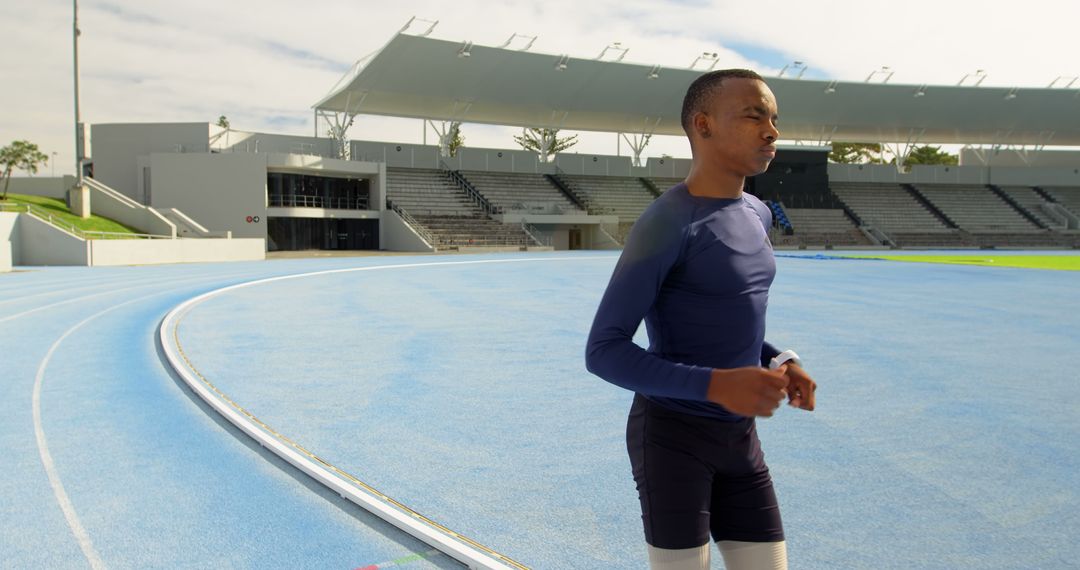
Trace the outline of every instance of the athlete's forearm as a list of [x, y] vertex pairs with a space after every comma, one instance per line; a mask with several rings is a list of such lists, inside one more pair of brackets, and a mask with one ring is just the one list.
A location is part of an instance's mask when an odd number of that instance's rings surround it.
[[601, 327], [591, 334], [586, 354], [586, 368], [592, 373], [616, 385], [645, 395], [705, 401], [711, 378], [712, 368], [671, 362], [645, 350], [635, 344], [630, 336]]

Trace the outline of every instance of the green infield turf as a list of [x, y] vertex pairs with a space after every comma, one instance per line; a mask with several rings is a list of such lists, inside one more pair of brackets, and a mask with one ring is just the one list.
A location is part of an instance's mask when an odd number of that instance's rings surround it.
[[866, 259], [879, 259], [906, 262], [933, 263], [971, 265], [999, 267], [1076, 271], [1080, 271], [1080, 255], [996, 255], [982, 252], [976, 253], [967, 254], [923, 255], [849, 255], [844, 257]]

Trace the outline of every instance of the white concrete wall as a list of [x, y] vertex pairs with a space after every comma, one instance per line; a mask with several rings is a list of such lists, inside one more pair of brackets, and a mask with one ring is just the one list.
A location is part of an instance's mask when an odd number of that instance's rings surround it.
[[587, 154], [556, 154], [554, 163], [564, 172], [571, 175], [594, 175], [631, 176], [632, 161], [630, 157], [624, 156], [614, 156]]
[[0, 212], [0, 272], [6, 272], [11, 271], [13, 265], [20, 264], [17, 257], [18, 251], [18, 222], [20, 214], [13, 212]]
[[265, 239], [126, 239], [124, 240], [91, 240], [90, 245], [93, 266], [141, 265], [204, 262], [248, 261], [265, 259]]
[[411, 252], [431, 252], [435, 249], [426, 243], [394, 210], [385, 210], [380, 219], [380, 248], [384, 250]]
[[12, 255], [12, 246], [10, 241], [0, 240], [0, 273], [9, 272], [11, 271], [13, 266]]
[[11, 177], [8, 192], [12, 194], [20, 194], [55, 198], [63, 200], [66, 198], [66, 191], [74, 185], [74, 176], [67, 175], [60, 177]]
[[1080, 168], [1080, 151], [1052, 150], [1030, 151], [1023, 153], [1014, 149], [1003, 148], [982, 150], [978, 149], [964, 148], [959, 151], [959, 160], [961, 165], [980, 165], [1001, 167]]
[[400, 143], [369, 141], [351, 141], [351, 158], [356, 161], [379, 162], [391, 167], [402, 167], [435, 169], [440, 168], [439, 148], [437, 146]]
[[990, 167], [989, 172], [990, 183], [1003, 186], [1045, 186], [1052, 187], [1057, 186], [1080, 187], [1080, 168], [1028, 168]]
[[673, 178], [685, 178], [689, 173], [692, 163], [692, 159], [680, 158], [657, 158], [651, 157], [647, 159], [645, 168], [647, 172], [646, 176]]
[[982, 185], [986, 184], [1032, 186], [1080, 186], [1080, 168], [991, 167], [979, 166], [939, 166], [913, 165], [908, 173], [899, 173], [893, 165], [873, 165], [827, 164], [829, 181], [841, 182]]
[[121, 193], [111, 190], [107, 187], [100, 187], [91, 182], [87, 184], [90, 193], [90, 210], [95, 215], [102, 216], [136, 229], [141, 233], [173, 237], [177, 236], [175, 225], [152, 209]]
[[[210, 231], [232, 231], [233, 238], [255, 238], [265, 240], [267, 233], [266, 219], [267, 207], [266, 181], [267, 177], [267, 155], [240, 153], [206, 154], [155, 153], [150, 155], [151, 189], [151, 205], [155, 208], [177, 208]], [[257, 222], [247, 222], [247, 216], [258, 218]]]
[[138, 168], [138, 157], [156, 153], [209, 153], [209, 138], [211, 127], [210, 123], [153, 123], [143, 124], [132, 123], [128, 124], [94, 124], [91, 128], [94, 176], [98, 180], [122, 193], [139, 201], [143, 201], [139, 193], [139, 179], [142, 175]]
[[497, 149], [462, 147], [455, 156], [443, 159], [451, 169], [527, 173], [551, 174], [555, 172], [554, 164], [540, 162], [538, 154], [534, 152], [521, 150]]
[[827, 164], [828, 176], [831, 181], [844, 182], [931, 184], [953, 184], [980, 185], [989, 183], [989, 170], [984, 167], [972, 166], [940, 166], [912, 165], [909, 172], [899, 172], [893, 165], [875, 165], [833, 164]]
[[20, 214], [18, 225], [19, 243], [18, 265], [66, 265], [86, 266], [90, 264], [89, 249], [88, 242], [51, 225], [29, 214]]
[[327, 138], [319, 138], [304, 136], [249, 132], [231, 130], [227, 132], [221, 131], [212, 147], [234, 152], [248, 152], [315, 155], [329, 158], [334, 156], [334, 140]]

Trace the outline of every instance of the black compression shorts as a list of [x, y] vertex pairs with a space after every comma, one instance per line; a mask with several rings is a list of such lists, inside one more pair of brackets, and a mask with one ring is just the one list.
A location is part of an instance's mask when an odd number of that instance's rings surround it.
[[627, 446], [640, 500], [646, 541], [656, 548], [675, 549], [695, 548], [708, 543], [710, 536], [717, 541], [771, 542], [784, 540], [779, 508], [769, 472], [762, 453], [753, 417], [729, 422], [677, 412], [652, 402], [639, 394], [634, 399], [627, 424]]

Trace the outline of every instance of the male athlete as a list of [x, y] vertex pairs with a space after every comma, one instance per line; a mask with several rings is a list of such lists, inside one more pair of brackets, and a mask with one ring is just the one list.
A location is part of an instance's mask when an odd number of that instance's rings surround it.
[[[627, 424], [627, 446], [639, 495], [651, 569], [658, 570], [697, 570], [710, 567], [709, 535], [717, 542], [728, 570], [786, 569], [786, 546], [777, 501], [755, 428], [755, 416], [770, 417], [786, 396], [792, 406], [813, 411], [816, 386], [791, 350], [782, 353], [764, 340], [768, 292], [775, 274], [775, 263], [767, 232], [772, 222], [771, 211], [759, 199], [743, 192], [746, 177], [764, 173], [775, 154], [777, 107], [774, 95], [757, 73], [734, 69], [705, 73], [691, 84], [684, 99], [681, 118], [692, 148], [693, 163], [688, 177], [658, 198], [634, 224], [595, 316], [585, 353], [588, 371], [636, 393]], [[631, 341], [643, 318], [651, 344], [647, 352]]]

